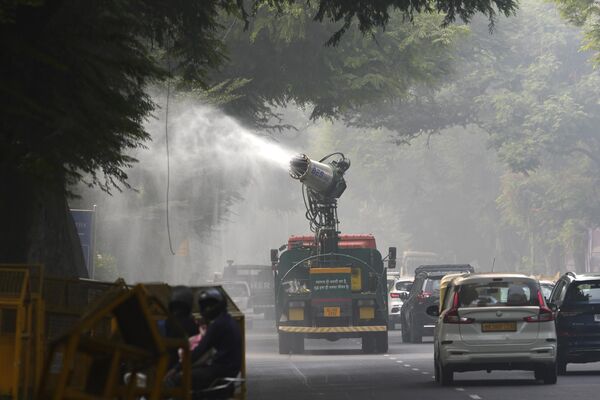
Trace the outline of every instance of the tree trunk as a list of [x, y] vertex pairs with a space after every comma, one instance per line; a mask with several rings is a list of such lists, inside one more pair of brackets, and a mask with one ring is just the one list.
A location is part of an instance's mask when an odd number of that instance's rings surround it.
[[63, 184], [61, 182], [39, 185], [32, 178], [17, 173], [13, 170], [0, 171], [0, 181], [2, 185], [0, 196], [0, 263], [40, 263], [45, 265], [47, 276], [84, 277], [88, 276], [81, 247], [75, 225], [69, 211]]

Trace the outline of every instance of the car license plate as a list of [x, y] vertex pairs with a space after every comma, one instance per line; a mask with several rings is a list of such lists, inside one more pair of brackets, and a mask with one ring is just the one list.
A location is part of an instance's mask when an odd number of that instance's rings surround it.
[[594, 321], [596, 322], [600, 322], [600, 314], [595, 314], [594, 317]]
[[517, 330], [517, 326], [516, 322], [491, 322], [489, 323], [482, 323], [481, 328], [482, 326], [482, 332], [514, 332]]
[[324, 307], [324, 316], [327, 317], [340, 317], [340, 307]]

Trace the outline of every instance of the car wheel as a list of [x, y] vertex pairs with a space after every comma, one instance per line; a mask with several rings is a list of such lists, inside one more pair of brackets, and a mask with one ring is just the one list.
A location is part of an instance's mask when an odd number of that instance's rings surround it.
[[557, 380], [557, 365], [558, 364], [554, 363], [553, 364], [546, 366], [545, 365], [543, 380], [544, 384], [556, 384]]
[[413, 343], [422, 343], [422, 328], [417, 324], [416, 324], [414, 320], [411, 325], [412, 329], [410, 331], [410, 342]]
[[434, 373], [435, 381], [436, 383], [440, 383], [440, 376], [439, 363], [437, 360], [437, 358], [434, 358]]
[[567, 369], [567, 363], [563, 361], [557, 361], [557, 374], [560, 375], [566, 375]]
[[391, 319], [389, 319], [388, 322], [388, 330], [393, 330], [395, 329], [395, 325], [396, 325], [394, 321]]
[[410, 340], [409, 329], [406, 323], [402, 319], [401, 326], [401, 332], [402, 342], [405, 343], [409, 343]]
[[453, 370], [449, 367], [448, 366], [444, 367], [440, 362], [439, 367], [440, 382], [442, 386], [449, 386], [453, 384], [454, 380], [454, 374]]

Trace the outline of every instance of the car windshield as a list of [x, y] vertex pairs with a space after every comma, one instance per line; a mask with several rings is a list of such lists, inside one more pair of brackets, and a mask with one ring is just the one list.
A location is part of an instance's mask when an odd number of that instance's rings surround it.
[[540, 285], [542, 292], [543, 296], [547, 299], [549, 299], [553, 288], [553, 285], [549, 284], [542, 284]]
[[494, 280], [461, 285], [459, 288], [459, 301], [460, 307], [482, 307], [505, 306], [539, 306], [536, 284], [530, 281], [508, 280], [503, 279], [498, 281]]
[[248, 289], [246, 285], [241, 283], [227, 283], [223, 285], [227, 293], [230, 297], [248, 297], [249, 295]]
[[591, 281], [576, 283], [571, 286], [568, 291], [566, 297], [565, 301], [583, 303], [600, 304], [600, 280], [598, 281]]
[[423, 290], [424, 292], [435, 293], [439, 293], [440, 285], [442, 276], [439, 277], [435, 277], [426, 279], [424, 283]]
[[402, 282], [396, 282], [395, 286], [395, 290], [398, 291], [404, 291], [409, 292], [412, 286], [412, 282], [408, 281], [403, 281], [405, 282], [400, 281]]

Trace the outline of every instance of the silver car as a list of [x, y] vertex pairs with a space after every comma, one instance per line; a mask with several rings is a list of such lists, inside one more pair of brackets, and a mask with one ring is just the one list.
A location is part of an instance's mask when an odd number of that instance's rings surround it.
[[443, 385], [452, 384], [455, 372], [482, 370], [529, 370], [534, 372], [536, 378], [550, 385], [557, 382], [557, 366], [556, 362], [557, 340], [553, 312], [547, 306], [539, 284], [535, 279], [520, 274], [495, 274], [473, 274], [463, 275], [452, 280], [446, 291], [440, 308], [433, 306], [427, 309], [427, 314], [439, 317], [434, 336], [434, 363], [436, 380]]

